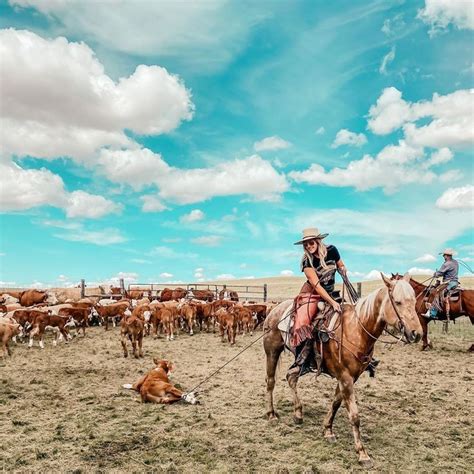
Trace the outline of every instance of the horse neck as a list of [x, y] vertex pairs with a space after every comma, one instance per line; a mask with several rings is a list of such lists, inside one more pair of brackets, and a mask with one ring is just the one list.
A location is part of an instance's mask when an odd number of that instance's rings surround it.
[[416, 281], [417, 280], [410, 279], [410, 284], [414, 290], [415, 291], [415, 295], [417, 295], [421, 293], [428, 288], [428, 287], [423, 284]]
[[387, 290], [386, 287], [379, 289], [374, 297], [373, 305], [370, 309], [370, 311], [365, 310], [363, 315], [358, 316], [360, 321], [359, 330], [361, 334], [362, 340], [365, 340], [367, 345], [371, 348], [382, 333], [386, 325], [386, 324], [382, 316], [387, 297]]

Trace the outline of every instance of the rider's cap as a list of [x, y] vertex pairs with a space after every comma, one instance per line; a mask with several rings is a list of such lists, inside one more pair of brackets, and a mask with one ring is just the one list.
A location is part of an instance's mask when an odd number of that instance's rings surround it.
[[455, 253], [453, 249], [451, 248], [446, 248], [444, 251], [439, 253], [439, 255], [448, 255], [453, 256]]
[[302, 239], [294, 244], [294, 245], [303, 244], [305, 241], [315, 239], [323, 239], [329, 235], [328, 233], [320, 233], [318, 228], [305, 228], [307, 229], [303, 229], [302, 235]]

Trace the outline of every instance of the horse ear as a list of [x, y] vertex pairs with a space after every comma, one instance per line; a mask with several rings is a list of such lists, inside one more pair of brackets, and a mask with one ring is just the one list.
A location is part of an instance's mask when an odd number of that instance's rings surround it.
[[403, 281], [404, 280], [408, 282], [410, 281], [411, 277], [409, 272], [406, 272], [403, 277]]
[[393, 284], [390, 279], [389, 279], [381, 272], [380, 271], [381, 277], [382, 279], [385, 284], [389, 289], [392, 288]]

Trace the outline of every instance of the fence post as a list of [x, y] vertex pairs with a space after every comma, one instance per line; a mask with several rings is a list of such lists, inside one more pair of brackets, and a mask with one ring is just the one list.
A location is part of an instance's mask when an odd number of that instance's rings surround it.
[[267, 285], [266, 283], [262, 286], [264, 286], [264, 291], [263, 295], [264, 301], [265, 303], [267, 300]]
[[120, 288], [122, 296], [125, 295], [124, 279], [122, 278], [121, 277], [119, 281], [120, 287]]
[[81, 279], [81, 285], [80, 283], [81, 293], [81, 299], [84, 298], [85, 298], [85, 279]]
[[357, 285], [357, 293], [360, 298], [362, 295], [362, 282], [358, 282]]

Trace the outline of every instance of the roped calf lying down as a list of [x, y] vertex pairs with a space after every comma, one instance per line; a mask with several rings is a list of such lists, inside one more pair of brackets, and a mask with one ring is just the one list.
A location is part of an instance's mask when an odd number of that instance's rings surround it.
[[182, 400], [189, 403], [194, 404], [198, 403], [194, 393], [184, 393], [175, 387], [170, 383], [168, 375], [173, 369], [173, 364], [169, 361], [156, 358], [152, 360], [156, 366], [143, 376], [134, 384], [125, 384], [122, 388], [132, 389], [140, 393], [142, 402], [147, 402], [169, 404]]

